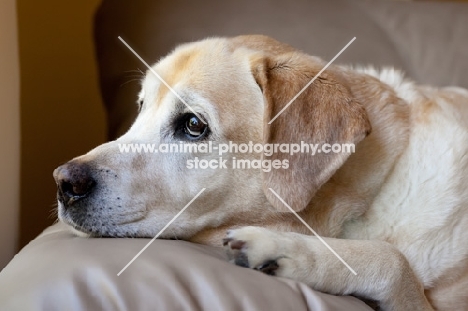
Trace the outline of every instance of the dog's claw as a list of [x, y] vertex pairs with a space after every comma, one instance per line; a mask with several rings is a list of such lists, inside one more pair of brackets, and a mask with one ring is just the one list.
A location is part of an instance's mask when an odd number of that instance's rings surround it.
[[229, 243], [229, 247], [233, 250], [241, 250], [246, 243], [245, 241], [239, 240], [235, 240], [231, 238], [226, 238], [224, 239], [223, 240], [223, 246], [227, 246]]
[[268, 260], [261, 265], [255, 268], [255, 269], [268, 275], [270, 275], [274, 276], [275, 275], [275, 271], [279, 268], [279, 266], [276, 260]]

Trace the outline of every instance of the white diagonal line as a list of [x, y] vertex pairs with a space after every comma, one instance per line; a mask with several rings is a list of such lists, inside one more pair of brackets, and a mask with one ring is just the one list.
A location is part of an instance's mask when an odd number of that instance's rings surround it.
[[322, 68], [317, 75], [315, 75], [311, 81], [305, 86], [301, 89], [301, 91], [294, 96], [285, 106], [282, 110], [273, 117], [268, 123], [269, 125], [277, 118], [306, 90], [323, 72], [324, 71], [332, 64], [334, 60], [339, 57], [340, 54], [346, 50], [349, 46], [356, 38], [357, 37], [353, 37], [349, 43], [343, 48], [342, 48], [340, 52]]
[[298, 214], [271, 188], [268, 189], [288, 208], [305, 226], [323, 243], [340, 261], [355, 275], [357, 275], [357, 273], [343, 260], [341, 256], [340, 256], [325, 242], [323, 238], [318, 235]]
[[116, 275], [119, 276], [137, 259], [154, 241], [156, 239], [177, 219], [195, 200], [206, 188], [203, 188], [186, 206], [173, 217], [171, 221], [164, 226], [151, 241], [146, 244], [141, 251], [136, 254], [132, 260]]
[[153, 74], [171, 91], [182, 103], [186, 105], [186, 107], [192, 111], [192, 113], [196, 115], [205, 125], [207, 124], [205, 120], [187, 104], [185, 100], [167, 83], [165, 81], [151, 66], [149, 66], [147, 62], [137, 53], [133, 49], [124, 39], [119, 36], [118, 35], [118, 39], [136, 56]]

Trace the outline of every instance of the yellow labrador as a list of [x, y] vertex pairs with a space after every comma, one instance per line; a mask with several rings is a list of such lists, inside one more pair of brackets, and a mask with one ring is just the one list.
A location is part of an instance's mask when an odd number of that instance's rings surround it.
[[[173, 89], [177, 96], [149, 70], [144, 80], [139, 101], [141, 111], [130, 130], [117, 140], [104, 144], [56, 169], [54, 175], [58, 185], [59, 218], [84, 236], [153, 237], [203, 188], [207, 188], [161, 236], [224, 246], [233, 262], [274, 275], [301, 281], [318, 290], [334, 294], [351, 294], [377, 301], [383, 310], [468, 310], [468, 242], [468, 189], [468, 91], [458, 88], [434, 88], [416, 85], [393, 70], [356, 69], [332, 65], [269, 125], [281, 109], [325, 66], [325, 62], [265, 36], [242, 36], [233, 38], [214, 38], [182, 45], [152, 67]], [[122, 152], [122, 144], [151, 143], [158, 145], [185, 142], [200, 144], [208, 141], [217, 145], [232, 142], [248, 142], [252, 144], [281, 144], [294, 142], [335, 143], [355, 143], [355, 152], [274, 154], [228, 152], [222, 156], [229, 161], [277, 160], [288, 165], [275, 169], [237, 169], [231, 166], [195, 170], [187, 164], [193, 159], [214, 161], [220, 157], [218, 153], [189, 152], [167, 153]], [[294, 210], [357, 272], [356, 276], [285, 207], [285, 203]]]

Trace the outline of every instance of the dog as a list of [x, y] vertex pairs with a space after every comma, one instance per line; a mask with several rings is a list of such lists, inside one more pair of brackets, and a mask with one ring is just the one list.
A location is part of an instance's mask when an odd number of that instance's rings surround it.
[[[468, 226], [468, 91], [457, 87], [436, 88], [418, 85], [404, 78], [399, 71], [331, 65], [285, 109], [285, 105], [304, 88], [324, 66], [325, 62], [266, 36], [253, 35], [230, 38], [211, 38], [181, 45], [150, 69], [144, 78], [138, 101], [140, 112], [129, 131], [115, 141], [108, 142], [57, 168], [53, 173], [58, 186], [58, 217], [79, 235], [95, 237], [154, 237], [202, 188], [206, 189], [159, 238], [175, 238], [225, 247], [231, 261], [238, 265], [303, 282], [317, 290], [338, 295], [354, 295], [377, 302], [381, 310], [468, 310], [468, 245], [466, 241]], [[181, 142], [199, 144], [207, 141], [218, 144], [232, 142], [250, 142], [254, 144], [277, 144], [304, 141], [322, 143], [355, 143], [355, 152], [304, 154], [275, 153], [270, 156], [253, 153], [225, 154], [226, 159], [287, 161], [287, 169], [188, 169], [189, 159], [216, 160], [218, 155], [211, 153], [121, 153], [117, 146], [124, 144], [145, 143], [164, 144]], [[339, 254], [356, 275], [326, 247], [325, 243]], [[303, 219], [311, 228], [306, 227], [297, 217]], [[323, 240], [312, 234], [312, 228]], [[155, 72], [168, 84], [161, 82]]]

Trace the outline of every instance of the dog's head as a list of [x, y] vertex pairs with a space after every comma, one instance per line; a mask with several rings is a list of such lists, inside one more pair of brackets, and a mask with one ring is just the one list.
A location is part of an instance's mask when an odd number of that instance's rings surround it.
[[[220, 156], [216, 148], [222, 144], [249, 143], [253, 144], [330, 143], [358, 143], [370, 132], [370, 126], [365, 110], [353, 97], [338, 69], [326, 70], [281, 113], [286, 104], [292, 100], [325, 65], [322, 61], [264, 36], [243, 36], [230, 39], [217, 38], [181, 45], [147, 72], [139, 97], [140, 113], [129, 131], [117, 140], [104, 144], [56, 169], [54, 175], [58, 186], [59, 218], [80, 232], [94, 236], [120, 236], [153, 237], [204, 188], [206, 189], [160, 237], [188, 239], [205, 229], [222, 226], [234, 220], [240, 225], [262, 220], [286, 210], [283, 203], [269, 189], [273, 189], [287, 204], [297, 211], [306, 208], [315, 193], [347, 159], [349, 153], [290, 154], [277, 152], [270, 156], [254, 152], [226, 152]], [[233, 167], [240, 160], [281, 163], [280, 167], [249, 169]], [[175, 152], [176, 147], [189, 143], [200, 145], [211, 141], [214, 148], [212, 153], [187, 149], [183, 152]], [[130, 144], [147, 144], [147, 149], [174, 146], [173, 151], [147, 152], [131, 152]], [[195, 168], [202, 162], [212, 168]], [[167, 84], [163, 83], [156, 75], [157, 73]]]

